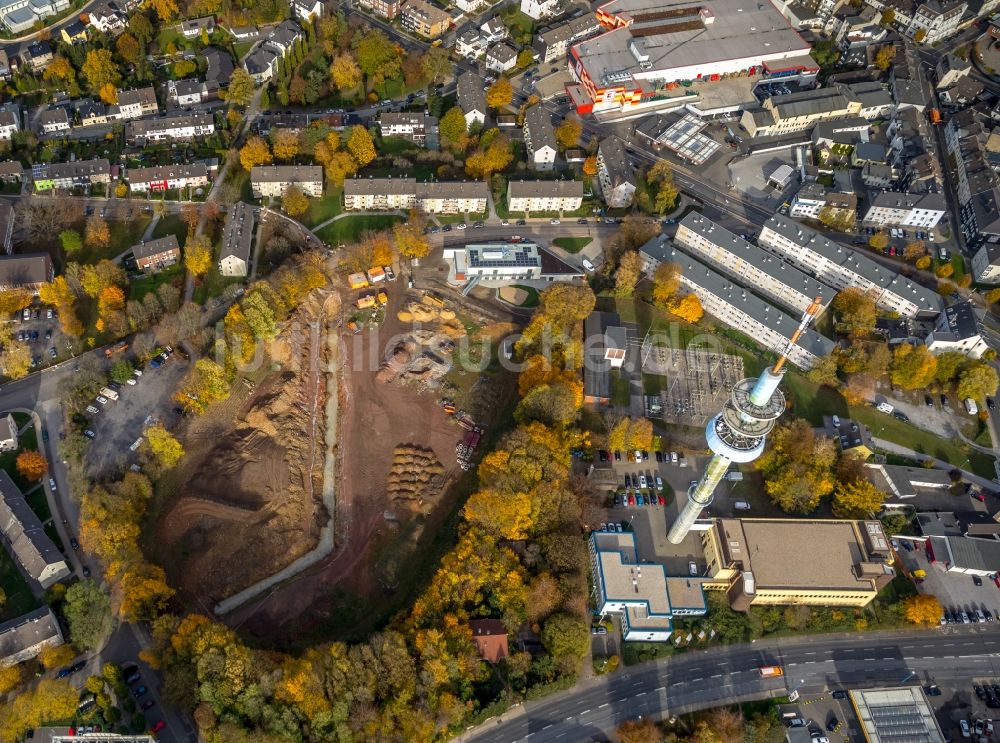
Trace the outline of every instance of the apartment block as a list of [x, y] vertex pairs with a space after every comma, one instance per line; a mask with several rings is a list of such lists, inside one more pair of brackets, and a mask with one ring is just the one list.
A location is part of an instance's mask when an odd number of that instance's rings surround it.
[[400, 15], [403, 28], [408, 31], [427, 38], [437, 38], [447, 31], [451, 22], [451, 18], [447, 12], [425, 0], [406, 0], [402, 7]]
[[586, 13], [581, 16], [536, 34], [533, 43], [533, 47], [538, 54], [540, 63], [544, 64], [565, 58], [571, 44], [595, 35], [601, 31], [602, 27], [593, 13]]
[[[7, 255], [0, 256], [0, 289], [24, 288], [36, 294], [42, 285], [52, 281], [54, 274], [53, 264], [48, 253], [31, 253], [27, 254]], [[13, 225], [9, 220], [8, 225]]]
[[417, 208], [426, 213], [441, 214], [480, 214], [486, 210], [488, 189], [482, 181], [460, 182], [418, 182], [412, 178], [353, 178], [345, 181], [344, 188], [345, 210], [405, 210]]
[[28, 504], [19, 488], [6, 472], [0, 471], [0, 532], [3, 536], [4, 545], [15, 559], [25, 576], [44, 589], [69, 576], [71, 572], [62, 554], [46, 533], [39, 518]]
[[508, 186], [508, 210], [512, 212], [551, 212], [574, 211], [581, 207], [583, 198], [583, 184], [579, 181], [509, 181]]
[[251, 169], [251, 184], [255, 198], [264, 198], [281, 197], [290, 186], [294, 184], [300, 188], [306, 196], [319, 198], [323, 193], [323, 168], [319, 166], [289, 165], [277, 166], [256, 166]]
[[61, 645], [64, 641], [57, 617], [47, 605], [0, 624], [0, 667], [6, 667], [35, 658], [46, 648]]
[[402, 0], [359, 0], [359, 5], [373, 13], [374, 15], [391, 20], [399, 14], [402, 4]]
[[769, 300], [798, 314], [803, 313], [816, 297], [820, 297], [825, 308], [836, 294], [835, 290], [796, 268], [779, 257], [745, 240], [696, 212], [689, 212], [679, 224], [674, 240], [681, 247], [713, 268], [725, 274]]
[[819, 233], [782, 215], [773, 215], [763, 226], [758, 241], [759, 245], [786, 259], [795, 266], [810, 273], [822, 282], [838, 290], [853, 287], [872, 293], [878, 306], [885, 311], [897, 312], [904, 317], [934, 318], [943, 310], [943, 299], [935, 291], [914, 282], [847, 247], [829, 240]]
[[212, 135], [215, 131], [214, 116], [210, 113], [191, 113], [153, 119], [132, 121], [127, 124], [126, 135], [129, 142], [136, 143], [174, 140], [185, 141]]
[[608, 207], [615, 208], [624, 208], [632, 204], [636, 187], [636, 178], [634, 170], [627, 158], [623, 144], [620, 138], [613, 135], [606, 138], [600, 142], [597, 155], [598, 177], [604, 199]]
[[[951, 116], [945, 126], [945, 143], [953, 174], [957, 180], [956, 193], [958, 197], [960, 225], [967, 243], [973, 248], [1000, 241], [1000, 181], [992, 165], [993, 157], [986, 147], [992, 132], [992, 122], [974, 109], [968, 109]], [[973, 261], [974, 269], [979, 266], [975, 279], [982, 281], [994, 280], [983, 272], [990, 263], [987, 259], [989, 252]]]
[[708, 565], [708, 578], [704, 588], [725, 591], [731, 607], [738, 611], [747, 611], [751, 606], [780, 605], [831, 606], [858, 608], [866, 607], [895, 576], [891, 547], [879, 521], [780, 519], [714, 519], [710, 529], [701, 532], [701, 540]]
[[402, 137], [418, 144], [424, 144], [427, 138], [427, 132], [428, 128], [436, 125], [436, 119], [422, 112], [381, 112], [378, 121], [380, 132], [383, 137], [391, 136]]
[[[745, 287], [735, 284], [725, 276], [700, 260], [674, 246], [665, 235], [658, 235], [639, 249], [645, 271], [650, 277], [661, 263], [670, 262], [678, 264], [681, 269], [680, 281], [685, 290], [697, 296], [705, 312], [723, 324], [740, 332], [775, 353], [784, 353], [799, 323], [799, 317], [785, 313], [759, 297]], [[789, 361], [803, 369], [810, 369], [819, 358], [829, 355], [835, 347], [834, 343], [813, 330], [807, 328], [788, 352]]]
[[882, 192], [877, 195], [862, 219], [863, 225], [873, 227], [907, 227], [925, 230], [934, 228], [944, 216], [947, 210], [947, 205], [943, 195], [936, 193], [916, 194], [889, 192]]
[[982, 333], [979, 320], [976, 315], [975, 308], [970, 301], [963, 301], [948, 307], [938, 316], [933, 329], [925, 340], [925, 344], [932, 353], [959, 352], [976, 359], [980, 358], [989, 347]]
[[553, 170], [557, 151], [557, 145], [550, 115], [547, 110], [540, 105], [534, 105], [525, 111], [523, 132], [526, 151], [533, 169], [539, 171]]
[[156, 192], [187, 187], [206, 187], [209, 182], [207, 166], [203, 161], [187, 164], [168, 165], [143, 168], [134, 168], [126, 170], [124, 177], [132, 192], [142, 193], [151, 191]]
[[132, 251], [138, 268], [146, 273], [153, 273], [176, 264], [180, 259], [181, 253], [176, 235], [171, 234], [164, 237], [142, 242], [133, 246]]
[[844, 85], [835, 87], [806, 90], [767, 98], [760, 109], [744, 111], [740, 121], [741, 125], [752, 136], [775, 136], [804, 131], [824, 120], [859, 116], [862, 110], [862, 104]]
[[232, 208], [227, 217], [222, 236], [222, 245], [219, 263], [220, 274], [224, 276], [247, 276], [251, 258], [251, 246], [253, 241], [255, 220], [253, 207], [245, 202], [239, 201]]

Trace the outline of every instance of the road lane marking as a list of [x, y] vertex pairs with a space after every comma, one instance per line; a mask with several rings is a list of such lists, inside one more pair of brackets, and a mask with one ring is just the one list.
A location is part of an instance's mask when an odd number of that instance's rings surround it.
[[543, 731], [553, 727], [553, 724], [550, 723], [541, 729]]
[[665, 686], [660, 686], [662, 687], [658, 687], [655, 691], [659, 692], [667, 690]]
[[592, 710], [588, 709], [585, 709], [587, 710], [583, 710], [580, 714], [581, 715], [589, 713]]
[[598, 709], [602, 709], [608, 707], [609, 705], [609, 703], [604, 703], [598, 707]]

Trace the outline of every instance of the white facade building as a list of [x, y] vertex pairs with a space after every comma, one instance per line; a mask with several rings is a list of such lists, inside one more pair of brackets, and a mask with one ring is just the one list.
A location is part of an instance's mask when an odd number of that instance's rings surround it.
[[321, 197], [323, 193], [323, 167], [319, 166], [281, 165], [277, 166], [256, 166], [251, 169], [251, 184], [255, 198], [265, 198], [282, 197], [289, 187], [294, 184], [299, 187], [306, 196], [315, 197]]
[[508, 186], [508, 211], [513, 212], [550, 212], [575, 211], [581, 207], [583, 196], [583, 182], [575, 181], [509, 181]]
[[943, 196], [937, 193], [917, 194], [882, 192], [876, 196], [862, 220], [863, 226], [880, 227], [907, 227], [925, 230], [934, 228], [944, 216], [947, 210], [947, 205]]

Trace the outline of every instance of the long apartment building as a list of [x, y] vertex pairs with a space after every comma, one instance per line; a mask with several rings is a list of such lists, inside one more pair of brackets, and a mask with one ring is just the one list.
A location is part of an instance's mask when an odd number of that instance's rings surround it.
[[483, 181], [459, 182], [419, 182], [412, 178], [356, 178], [346, 180], [344, 186], [345, 210], [405, 210], [416, 208], [426, 213], [447, 214], [482, 213], [487, 208], [488, 186]]
[[[680, 282], [685, 289], [698, 297], [704, 310], [725, 325], [737, 330], [775, 353], [783, 353], [799, 323], [799, 319], [773, 306], [747, 289], [734, 283], [728, 278], [705, 263], [674, 246], [664, 234], [653, 238], [639, 249], [644, 265], [644, 270], [650, 277], [661, 263], [675, 263], [681, 268]], [[836, 344], [811, 329], [806, 329], [789, 352], [789, 360], [802, 369], [810, 369], [818, 359], [832, 352]]]
[[160, 118], [132, 121], [127, 124], [126, 135], [129, 142], [147, 142], [173, 140], [188, 140], [212, 135], [215, 131], [214, 115], [210, 113], [192, 113], [164, 117]]
[[539, 62], [543, 64], [550, 63], [563, 58], [567, 55], [570, 45], [576, 42], [596, 35], [602, 28], [595, 14], [585, 13], [585, 14], [549, 29], [536, 34], [533, 43], [533, 48], [539, 55]]
[[803, 313], [816, 297], [821, 297], [824, 309], [836, 294], [835, 290], [777, 256], [745, 240], [696, 212], [691, 212], [680, 222], [674, 239], [676, 243], [703, 261], [769, 300], [796, 313]]
[[807, 90], [767, 98], [759, 109], [745, 111], [739, 122], [751, 136], [772, 136], [783, 135], [807, 130], [820, 121], [857, 116], [862, 113], [862, 103], [845, 85], [836, 87]]
[[41, 163], [32, 166], [32, 180], [36, 191], [45, 191], [53, 189], [68, 189], [100, 183], [106, 184], [110, 182], [111, 168], [109, 160], [105, 158], [90, 160], [78, 160], [70, 162], [52, 163], [47, 164]]
[[509, 181], [508, 186], [508, 211], [513, 212], [544, 212], [573, 211], [581, 208], [583, 196], [583, 183], [579, 181]]
[[220, 275], [246, 277], [251, 261], [251, 248], [254, 235], [255, 218], [253, 208], [245, 202], [239, 200], [230, 210], [224, 227], [219, 264]]
[[934, 228], [944, 216], [947, 210], [947, 205], [943, 195], [936, 193], [917, 194], [890, 192], [878, 193], [862, 219], [863, 226], [880, 227], [907, 227], [925, 230]]
[[872, 293], [877, 305], [884, 310], [898, 313], [905, 317], [934, 318], [943, 310], [943, 299], [935, 291], [918, 284], [879, 264], [862, 254], [828, 239], [819, 233], [782, 215], [773, 215], [763, 226], [757, 243], [839, 291], [851, 287]]
[[1000, 261], [990, 256], [998, 251], [994, 243], [1000, 242], [1000, 180], [993, 168], [986, 144], [991, 136], [992, 125], [989, 120], [973, 109], [967, 109], [950, 117], [945, 129], [946, 146], [953, 172], [957, 180], [956, 193], [958, 197], [960, 225], [967, 243], [972, 247], [983, 246], [973, 257], [973, 269], [976, 281], [1000, 282]]
[[299, 187], [305, 195], [318, 198], [323, 195], [323, 166], [291, 165], [279, 165], [277, 166], [256, 166], [251, 169], [251, 184], [254, 197], [259, 198], [282, 197], [290, 186], [295, 185]]
[[534, 105], [525, 111], [523, 131], [525, 149], [533, 169], [540, 171], [552, 170], [558, 150], [554, 130], [548, 110], [539, 105]]
[[27, 503], [24, 495], [6, 472], [0, 471], [0, 531], [3, 535], [5, 546], [17, 561], [26, 577], [45, 588], [72, 574], [60, 551], [46, 533], [39, 518]]
[[895, 576], [890, 545], [879, 521], [776, 519], [715, 519], [709, 529], [701, 532], [701, 540], [707, 562], [706, 590], [725, 590], [731, 608], [746, 612], [751, 606], [780, 605], [834, 606], [860, 608], [868, 605]]
[[188, 164], [180, 164], [128, 169], [125, 174], [125, 179], [132, 192], [155, 192], [186, 187], [202, 187], [207, 186], [209, 182], [207, 165], [203, 162], [197, 162]]

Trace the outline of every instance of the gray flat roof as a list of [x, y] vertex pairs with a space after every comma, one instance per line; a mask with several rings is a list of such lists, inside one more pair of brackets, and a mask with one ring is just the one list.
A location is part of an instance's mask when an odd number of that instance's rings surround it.
[[567, 197], [583, 197], [583, 185], [581, 181], [571, 180], [543, 181], [527, 181], [520, 180], [508, 182], [508, 199], [517, 198], [544, 198]]
[[934, 712], [927, 700], [921, 687], [917, 686], [886, 688], [849, 691], [866, 739], [871, 743], [945, 743], [945, 738], [936, 720]]

